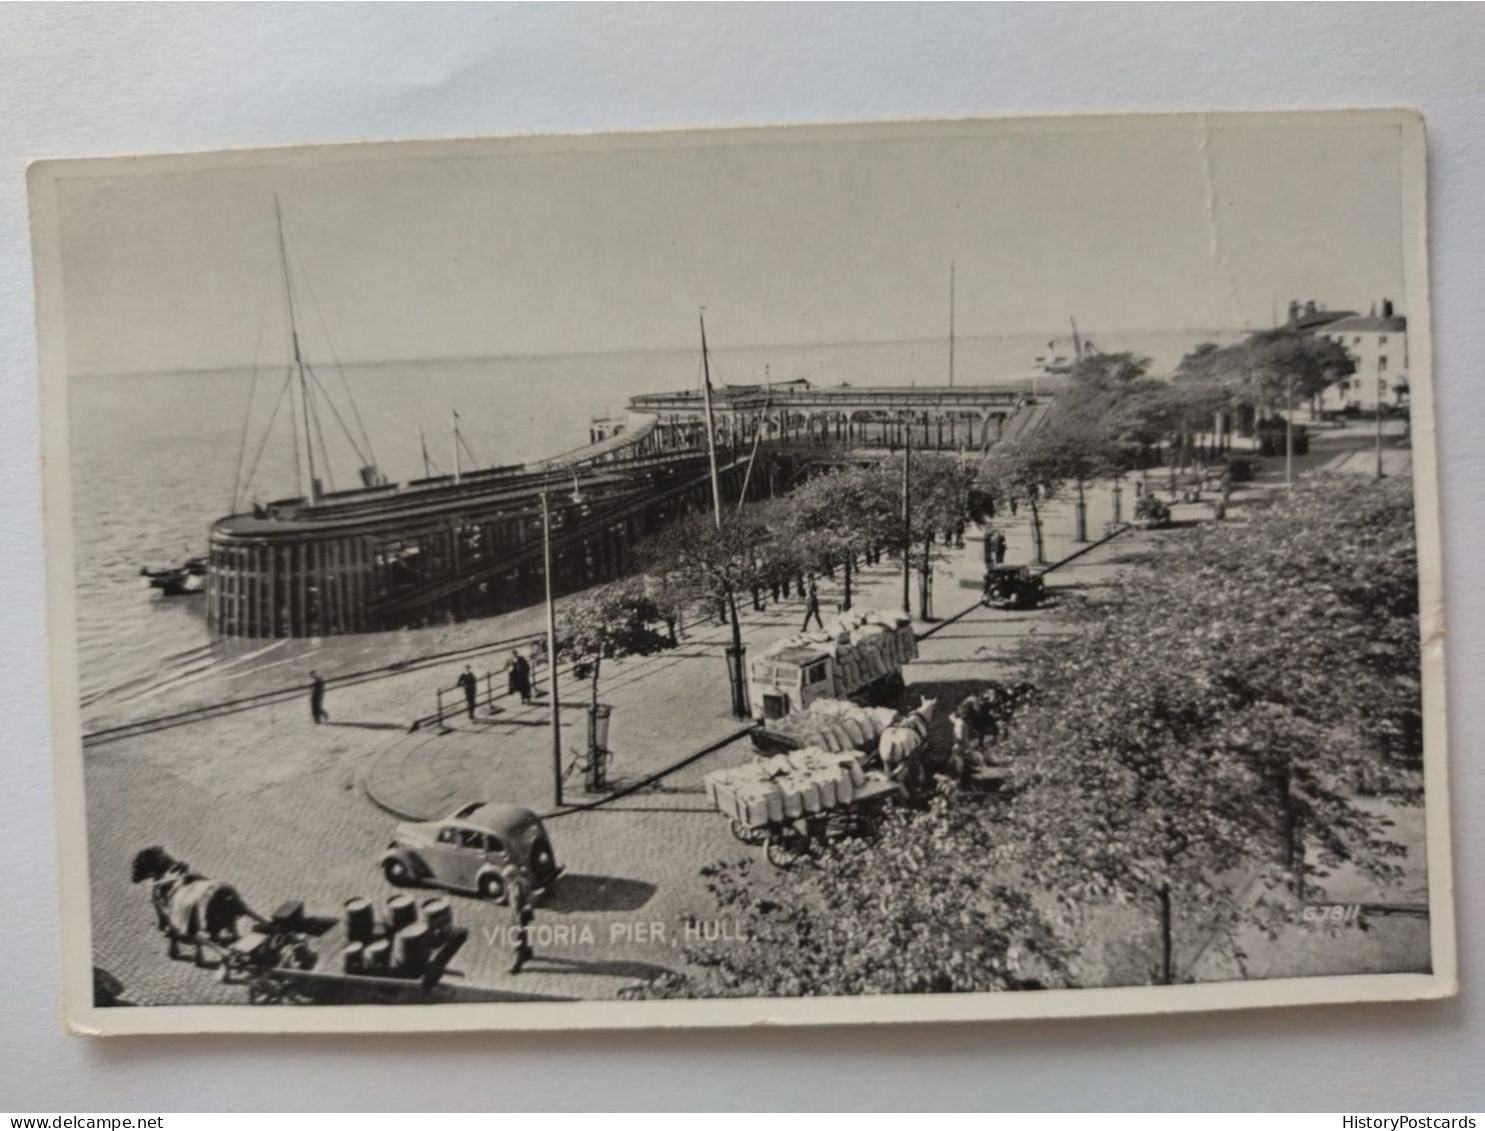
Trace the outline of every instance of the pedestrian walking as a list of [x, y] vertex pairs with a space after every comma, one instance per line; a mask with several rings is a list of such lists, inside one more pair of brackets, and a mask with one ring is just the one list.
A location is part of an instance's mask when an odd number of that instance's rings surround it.
[[530, 704], [532, 689], [531, 668], [530, 663], [520, 651], [513, 649], [506, 667], [508, 679], [508, 693], [519, 696], [522, 704]]
[[326, 680], [316, 671], [310, 671], [311, 681], [310, 702], [313, 719], [316, 725], [329, 721], [329, 717], [324, 707], [326, 688]]
[[512, 867], [505, 872], [507, 904], [511, 914], [511, 923], [508, 935], [512, 953], [510, 971], [512, 975], [519, 974], [526, 963], [534, 957], [530, 936], [530, 928], [534, 918], [530, 888], [519, 871]]
[[1010, 499], [1010, 505], [1011, 515], [1014, 517], [1018, 514], [1019, 500], [1017, 496], [1012, 496]]
[[997, 565], [1003, 564], [1007, 551], [1007, 540], [1003, 531], [996, 530], [993, 536], [995, 561]]
[[464, 670], [458, 678], [457, 685], [463, 690], [466, 702], [468, 718], [473, 721], [476, 717], [477, 680], [470, 666], [466, 665]]
[[821, 616], [818, 592], [812, 575], [808, 580], [806, 590], [806, 611], [801, 631], [808, 629], [812, 616], [819, 628], [823, 629], [823, 621]]

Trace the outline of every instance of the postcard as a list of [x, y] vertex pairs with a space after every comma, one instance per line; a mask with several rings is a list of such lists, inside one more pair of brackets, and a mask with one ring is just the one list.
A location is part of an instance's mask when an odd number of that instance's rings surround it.
[[995, 119], [401, 142], [37, 162], [31, 169], [66, 1016], [75, 1033], [535, 1029], [1015, 1019], [1447, 997], [1455, 992], [1438, 492], [1428, 296], [1424, 123], [1413, 111], [1378, 110]]

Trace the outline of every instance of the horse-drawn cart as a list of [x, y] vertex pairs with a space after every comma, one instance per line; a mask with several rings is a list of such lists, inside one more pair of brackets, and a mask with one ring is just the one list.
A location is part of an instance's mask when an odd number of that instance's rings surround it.
[[741, 843], [763, 847], [767, 860], [783, 870], [818, 852], [826, 843], [845, 836], [872, 836], [885, 807], [905, 792], [902, 785], [883, 770], [865, 769], [860, 751], [833, 753], [815, 747], [759, 760], [751, 764], [708, 774], [707, 790], [717, 810], [730, 819], [730, 831]]
[[[719, 812], [731, 819], [732, 835], [746, 845], [760, 845], [774, 868], [789, 868], [842, 836], [874, 836], [884, 809], [898, 799], [918, 795], [927, 781], [928, 720], [933, 716], [934, 702], [926, 700], [906, 716], [888, 710], [885, 717], [841, 701], [819, 701], [793, 717], [803, 729], [774, 733], [774, 740], [784, 750], [733, 769], [715, 770], [707, 775], [707, 792]], [[807, 734], [819, 744], [790, 750], [789, 746]], [[802, 725], [813, 718], [827, 729], [812, 730]]]
[[442, 897], [426, 900], [420, 907], [410, 895], [399, 894], [388, 899], [385, 918], [379, 918], [369, 901], [358, 897], [347, 902], [343, 919], [307, 918], [302, 902], [288, 901], [266, 918], [251, 909], [231, 884], [204, 877], [157, 845], [135, 855], [132, 876], [135, 883], [148, 882], [158, 928], [167, 940], [167, 955], [175, 960], [184, 946], [197, 965], [214, 967], [225, 984], [247, 984], [250, 1003], [393, 1001], [427, 995], [442, 979], [451, 960], [468, 939], [468, 929], [454, 925], [452, 909]]
[[[412, 965], [391, 965], [384, 969], [347, 972], [346, 954], [352, 945], [342, 929], [337, 929], [335, 938], [321, 939], [319, 949], [306, 954], [297, 946], [279, 947], [264, 939], [259, 959], [250, 956], [234, 967], [232, 980], [246, 981], [250, 1004], [297, 1004], [405, 1001], [427, 996], [441, 980], [449, 964], [467, 940], [468, 928], [453, 926], [427, 955], [425, 960]], [[242, 943], [252, 946], [253, 934], [248, 934]]]

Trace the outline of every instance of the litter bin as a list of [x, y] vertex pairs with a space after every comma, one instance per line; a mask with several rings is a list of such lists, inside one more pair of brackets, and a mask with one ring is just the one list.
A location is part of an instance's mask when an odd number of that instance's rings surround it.
[[588, 748], [590, 753], [607, 750], [609, 727], [613, 707], [605, 704], [593, 704], [588, 707]]
[[607, 745], [612, 706], [603, 704], [594, 704], [587, 707], [588, 721], [588, 777], [587, 788], [589, 792], [599, 792], [606, 788], [606, 769], [609, 757]]
[[746, 646], [733, 647], [729, 645], [725, 648], [731, 694], [733, 715], [738, 719], [751, 718], [746, 672]]

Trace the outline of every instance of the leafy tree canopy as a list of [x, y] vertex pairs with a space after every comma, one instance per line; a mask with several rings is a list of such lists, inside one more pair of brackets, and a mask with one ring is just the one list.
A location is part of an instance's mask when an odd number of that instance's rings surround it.
[[1305, 484], [1247, 521], [1204, 528], [1174, 542], [1154, 568], [1126, 581], [1090, 611], [1081, 633], [1029, 649], [1030, 676], [1042, 695], [1012, 730], [1003, 752], [1019, 766], [1020, 793], [1010, 809], [1017, 843], [1025, 847], [1027, 874], [1072, 901], [1108, 897], [1151, 904], [1164, 898], [1218, 920], [1257, 913], [1233, 903], [1220, 877], [1234, 868], [1275, 860], [1279, 839], [1299, 829], [1328, 866], [1345, 860], [1383, 880], [1395, 875], [1397, 846], [1374, 811], [1355, 802], [1358, 787], [1383, 788], [1404, 800], [1418, 800], [1411, 775], [1386, 753], [1412, 753], [1419, 710], [1417, 580], [1410, 492], [1405, 484], [1379, 484], [1359, 477], [1319, 478]]
[[591, 672], [593, 694], [596, 701], [599, 672], [602, 660], [652, 654], [673, 646], [672, 638], [658, 629], [664, 620], [663, 610], [649, 594], [644, 580], [635, 578], [606, 585], [563, 603], [556, 616], [556, 639], [559, 658], [584, 666]]
[[1223, 386], [1234, 397], [1252, 404], [1283, 404], [1287, 388], [1297, 401], [1317, 396], [1333, 381], [1356, 372], [1353, 360], [1341, 344], [1317, 336], [1279, 329], [1254, 333], [1240, 343], [1222, 347], [1207, 342], [1183, 358], [1176, 372], [1177, 381]]
[[1117, 389], [1135, 384], [1147, 377], [1151, 364], [1150, 358], [1127, 352], [1115, 353], [1089, 353], [1074, 364], [1069, 376], [1070, 386], [1075, 389], [1079, 387], [1105, 389]]
[[830, 847], [816, 865], [789, 873], [787, 886], [772, 887], [745, 863], [706, 869], [721, 911], [739, 921], [746, 939], [696, 947], [686, 953], [694, 970], [633, 988], [625, 996], [641, 997], [857, 995], [883, 993], [944, 993], [1036, 988], [1064, 984], [1066, 953], [1028, 897], [995, 880], [986, 862], [997, 848], [996, 828], [980, 808], [949, 794], [936, 799], [925, 813], [889, 813], [875, 841], [843, 840]]

